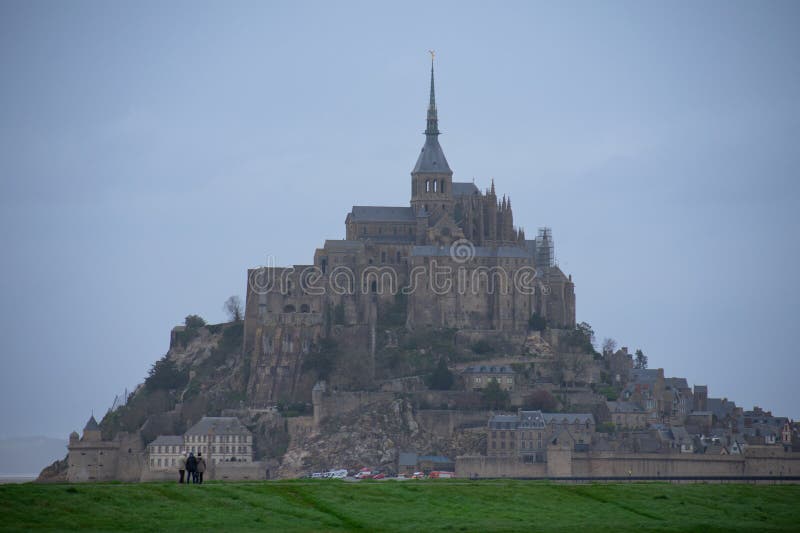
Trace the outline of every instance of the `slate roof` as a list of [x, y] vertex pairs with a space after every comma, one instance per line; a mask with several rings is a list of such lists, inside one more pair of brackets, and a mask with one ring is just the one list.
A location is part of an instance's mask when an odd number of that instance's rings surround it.
[[520, 420], [519, 427], [524, 428], [541, 428], [545, 426], [544, 418], [541, 411], [536, 410], [534, 411], [520, 411]]
[[426, 135], [426, 140], [421, 151], [412, 173], [446, 173], [453, 174], [446, 159], [440, 144], [436, 135]]
[[707, 398], [707, 406], [709, 411], [710, 411], [720, 419], [725, 417], [725, 415], [732, 413], [736, 407], [734, 402], [728, 401], [727, 399], [715, 398]]
[[560, 424], [565, 418], [569, 424], [578, 423], [583, 424], [587, 422], [594, 424], [594, 418], [592, 414], [588, 413], [541, 413], [546, 423], [553, 421]]
[[84, 428], [84, 431], [91, 430], [98, 430], [100, 429], [98, 424], [96, 420], [93, 415], [92, 415], [88, 421], [87, 422]]
[[[474, 248], [474, 253], [473, 257], [488, 258], [494, 257], [501, 258], [515, 258], [530, 259], [531, 255], [525, 248], [504, 246], [498, 247], [483, 247], [479, 246]], [[430, 245], [421, 245], [412, 247], [411, 255], [422, 257], [439, 257], [450, 256], [450, 247]]]
[[160, 445], [184, 445], [184, 440], [183, 436], [177, 435], [159, 435], [156, 439], [149, 444], [149, 446]]
[[185, 432], [186, 435], [205, 435], [213, 431], [214, 434], [248, 434], [251, 432], [235, 417], [204, 417]]
[[493, 415], [489, 420], [489, 427], [496, 429], [515, 429], [519, 421], [519, 417], [516, 415]]
[[411, 207], [375, 206], [353, 206], [350, 215], [352, 221], [357, 222], [415, 222], [415, 217]]
[[669, 378], [665, 378], [665, 387], [674, 389], [681, 390], [689, 389], [688, 383], [686, 378], [671, 377]]
[[692, 444], [692, 438], [689, 434], [685, 427], [681, 426], [675, 426], [670, 429], [673, 439], [678, 442], [682, 444]]
[[479, 194], [480, 192], [478, 188], [474, 183], [470, 182], [452, 182], [452, 196], [463, 196], [468, 195]]
[[646, 412], [634, 403], [630, 402], [618, 401], [607, 401], [606, 403], [610, 412], [615, 413], [643, 413]]
[[659, 371], [656, 369], [635, 369], [631, 371], [632, 381], [640, 383], [655, 383], [658, 379], [659, 375]]
[[344, 251], [357, 252], [364, 249], [364, 245], [362, 241], [346, 240], [326, 240], [324, 244], [324, 249], [328, 251]]

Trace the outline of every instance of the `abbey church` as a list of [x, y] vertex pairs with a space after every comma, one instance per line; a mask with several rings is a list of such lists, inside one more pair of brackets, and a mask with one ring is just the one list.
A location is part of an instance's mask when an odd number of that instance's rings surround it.
[[574, 283], [555, 264], [551, 229], [541, 227], [535, 239], [527, 239], [524, 230], [515, 226], [510, 198], [497, 196], [494, 181], [483, 192], [472, 182], [457, 182], [440, 144], [432, 62], [424, 145], [411, 172], [409, 204], [404, 206], [353, 206], [345, 219], [345, 239], [327, 241], [314, 252], [313, 264], [282, 267], [273, 265], [249, 270], [245, 315], [245, 353], [252, 359], [250, 383], [264, 390], [254, 392], [264, 403], [297, 394], [300, 360], [323, 339], [337, 335], [347, 341], [349, 349], [374, 355], [381, 333], [379, 326], [387, 315], [402, 315], [405, 329], [445, 328], [511, 337], [524, 334], [534, 313], [545, 320], [551, 328], [573, 328], [575, 324]]

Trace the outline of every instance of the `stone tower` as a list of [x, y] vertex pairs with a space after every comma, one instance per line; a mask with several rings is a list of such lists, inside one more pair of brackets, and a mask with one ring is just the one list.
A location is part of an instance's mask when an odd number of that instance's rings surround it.
[[427, 114], [427, 126], [425, 132], [426, 140], [411, 175], [412, 179], [411, 205], [415, 213], [419, 213], [423, 210], [435, 218], [443, 212], [453, 213], [452, 171], [449, 166], [438, 140], [439, 135], [437, 110], [435, 100], [433, 54], [432, 53], [430, 96]]

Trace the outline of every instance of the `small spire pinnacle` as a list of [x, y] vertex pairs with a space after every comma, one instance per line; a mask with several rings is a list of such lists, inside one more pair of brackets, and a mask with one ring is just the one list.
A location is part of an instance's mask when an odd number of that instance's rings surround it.
[[430, 92], [429, 107], [427, 113], [427, 127], [425, 131], [425, 135], [439, 135], [440, 133], [438, 129], [438, 116], [435, 101], [434, 67], [435, 51], [429, 50], [431, 57], [431, 75]]

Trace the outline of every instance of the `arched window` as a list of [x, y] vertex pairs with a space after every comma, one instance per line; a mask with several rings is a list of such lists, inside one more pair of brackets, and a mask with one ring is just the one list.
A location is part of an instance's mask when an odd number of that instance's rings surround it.
[[445, 181], [446, 180], [442, 179], [440, 185], [440, 191], [441, 193], [445, 193]]
[[300, 312], [303, 313], [308, 313], [310, 312], [310, 308], [308, 304], [302, 304], [300, 308]]
[[433, 192], [437, 192], [438, 188], [438, 180], [433, 179]]
[[425, 192], [430, 192], [430, 180], [425, 180]]
[[397, 263], [401, 262], [401, 253], [402, 252], [398, 251], [396, 253], [396, 261]]
[[285, 313], [292, 313], [296, 312], [296, 309], [294, 305], [289, 304], [289, 305], [284, 306], [283, 311]]

